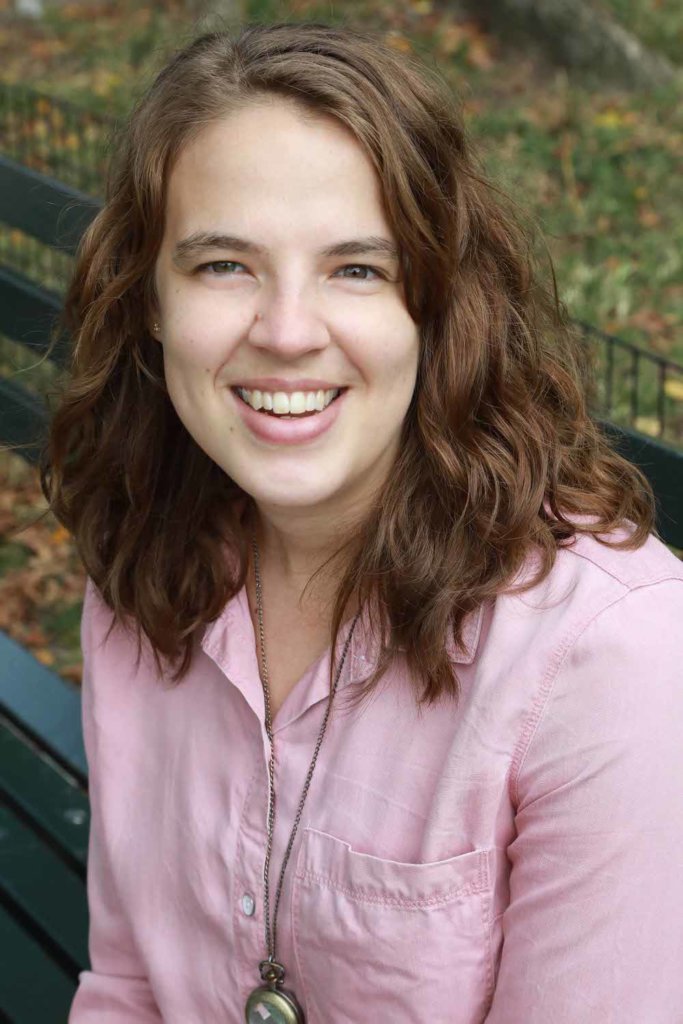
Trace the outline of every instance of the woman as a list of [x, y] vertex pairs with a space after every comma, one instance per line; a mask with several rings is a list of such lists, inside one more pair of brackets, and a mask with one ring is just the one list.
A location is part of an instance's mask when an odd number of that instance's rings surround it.
[[173, 58], [136, 107], [112, 167], [106, 205], [84, 238], [66, 309], [75, 340], [72, 378], [56, 414], [42, 470], [43, 487], [57, 516], [73, 532], [89, 576], [82, 623], [84, 731], [90, 770], [92, 821], [88, 870], [91, 970], [82, 972], [69, 1022], [247, 1022], [503, 1024], [669, 1024], [683, 1018], [683, 885], [675, 867], [683, 838], [681, 688], [683, 567], [653, 532], [653, 496], [643, 475], [611, 450], [588, 416], [577, 345], [554, 298], [533, 272], [527, 238], [478, 168], [451, 93], [436, 75], [365, 34], [318, 25], [276, 25], [203, 36]]

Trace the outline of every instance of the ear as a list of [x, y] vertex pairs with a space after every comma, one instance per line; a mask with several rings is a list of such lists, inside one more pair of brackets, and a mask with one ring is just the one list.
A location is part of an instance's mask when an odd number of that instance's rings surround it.
[[162, 329], [159, 315], [153, 312], [147, 319], [147, 328], [152, 337], [156, 340], [160, 342], [162, 341]]

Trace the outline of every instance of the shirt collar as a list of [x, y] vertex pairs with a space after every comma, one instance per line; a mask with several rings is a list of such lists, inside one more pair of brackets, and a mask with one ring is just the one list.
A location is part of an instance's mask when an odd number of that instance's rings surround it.
[[[364, 606], [350, 645], [349, 656], [353, 664], [357, 666], [357, 676], [346, 681], [362, 681], [370, 675], [379, 659], [379, 640], [372, 632], [367, 606]], [[447, 655], [453, 663], [471, 664], [475, 658], [481, 634], [484, 615], [483, 603], [465, 616], [462, 632], [462, 647], [456, 646], [450, 633], [445, 644]], [[348, 635], [349, 626], [342, 629], [343, 638]]]
[[[206, 627], [200, 646], [218, 665], [231, 680], [239, 685], [250, 704], [259, 708], [263, 702], [255, 644], [255, 636], [247, 601], [246, 585], [228, 602], [219, 617]], [[338, 687], [365, 680], [370, 676], [379, 659], [379, 641], [371, 628], [369, 609], [366, 603], [355, 627]], [[474, 660], [481, 635], [484, 607], [482, 604], [464, 617], [462, 647], [457, 647], [449, 633], [445, 646], [449, 658], [453, 663], [471, 664]], [[329, 648], [310, 669], [316, 671], [326, 686], [329, 675]], [[337, 643], [337, 658], [341, 656], [352, 623], [350, 619], [342, 625]]]

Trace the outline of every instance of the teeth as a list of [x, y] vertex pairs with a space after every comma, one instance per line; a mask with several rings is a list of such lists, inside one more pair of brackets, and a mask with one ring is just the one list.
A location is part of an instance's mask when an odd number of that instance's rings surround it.
[[[288, 411], [285, 407], [284, 411], [287, 411], [291, 414], [299, 414], [306, 411], [306, 395], [302, 392], [296, 392], [291, 395], [288, 402], [285, 395], [284, 407], [289, 406]], [[276, 412], [280, 411], [277, 405], [274, 404], [274, 409]]]
[[300, 415], [306, 412], [321, 411], [339, 394], [341, 389], [337, 388], [312, 392], [295, 392], [290, 394], [283, 392], [270, 393], [256, 389], [252, 391], [239, 387], [236, 389], [242, 398], [253, 408], [257, 411], [261, 409], [280, 415]]
[[[276, 392], [273, 396], [273, 412], [279, 414], [290, 414], [290, 397], [286, 394], [282, 392]], [[293, 394], [291, 397], [293, 402], [294, 396]]]

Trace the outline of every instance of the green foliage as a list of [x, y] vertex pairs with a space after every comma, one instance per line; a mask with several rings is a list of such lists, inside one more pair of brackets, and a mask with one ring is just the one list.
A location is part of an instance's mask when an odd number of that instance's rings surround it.
[[7, 541], [0, 541], [0, 575], [10, 570], [23, 568], [28, 562], [31, 556], [31, 550], [20, 544]]
[[51, 610], [40, 617], [39, 621], [48, 634], [59, 638], [60, 644], [67, 648], [78, 649], [80, 641], [80, 627], [82, 611], [82, 603], [67, 605], [55, 612]]
[[257, 22], [263, 22], [271, 19], [274, 15], [279, 18], [281, 14], [273, 9], [279, 5], [275, 5], [269, 0], [246, 0], [245, 8], [245, 12], [247, 20]]
[[576, 318], [587, 320], [639, 343], [650, 342], [657, 351], [683, 362], [683, 337], [679, 334], [683, 315], [683, 196], [680, 187], [680, 165], [683, 152], [683, 112], [674, 90], [658, 95], [655, 117], [650, 103], [636, 96], [594, 94], [569, 85], [561, 77], [546, 86], [543, 99], [530, 106], [527, 98], [503, 108], [484, 106], [471, 120], [471, 129], [486, 152], [489, 171], [533, 213], [544, 229], [555, 262], [563, 298]]
[[613, 14], [620, 24], [635, 34], [647, 46], [662, 53], [674, 63], [680, 64], [683, 56], [683, 5], [680, 0], [603, 0], [603, 6]]

